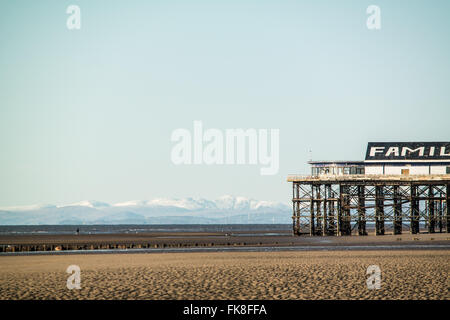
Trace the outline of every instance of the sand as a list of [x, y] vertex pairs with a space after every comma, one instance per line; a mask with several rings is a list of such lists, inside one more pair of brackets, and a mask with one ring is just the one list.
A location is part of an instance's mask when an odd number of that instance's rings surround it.
[[[440, 299], [449, 300], [450, 250], [397, 250], [392, 251], [321, 251], [299, 252], [243, 252], [116, 254], [86, 254], [51, 256], [0, 256], [0, 299]], [[368, 290], [366, 282], [367, 266], [377, 264], [382, 271], [381, 290]], [[64, 271], [72, 263], [81, 267], [81, 290], [67, 290], [66, 282], [69, 275]]]

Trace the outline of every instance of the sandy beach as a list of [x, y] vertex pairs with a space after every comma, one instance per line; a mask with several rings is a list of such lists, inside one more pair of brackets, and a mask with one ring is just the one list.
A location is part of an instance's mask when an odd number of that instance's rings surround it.
[[[32, 256], [0, 256], [0, 299], [434, 299], [449, 300], [450, 251], [446, 250], [397, 250], [392, 251], [323, 251], [299, 252], [238, 252], [123, 254], [86, 254], [51, 256], [40, 255]], [[366, 282], [366, 268], [375, 264], [381, 268], [382, 275], [381, 290], [368, 290]], [[81, 269], [81, 290], [70, 290], [65, 286], [69, 275], [65, 272], [69, 265], [78, 265]]]

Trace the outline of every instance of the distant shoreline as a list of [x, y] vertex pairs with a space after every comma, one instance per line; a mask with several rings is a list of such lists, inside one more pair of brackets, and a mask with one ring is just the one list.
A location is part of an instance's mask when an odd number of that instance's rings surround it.
[[366, 250], [431, 249], [450, 250], [450, 234], [444, 233], [428, 234], [424, 233], [415, 235], [407, 234], [397, 235], [389, 234], [381, 236], [370, 235], [366, 236], [329, 236], [325, 237], [304, 235], [300, 236], [292, 236], [291, 231], [271, 230], [260, 231], [249, 230], [236, 232], [162, 232], [127, 234], [84, 234], [76, 235], [72, 234], [52, 235], [45, 234], [39, 235], [0, 235], [0, 255], [17, 254], [48, 254], [117, 253], [185, 252], [238, 251], [265, 251], [346, 250]]

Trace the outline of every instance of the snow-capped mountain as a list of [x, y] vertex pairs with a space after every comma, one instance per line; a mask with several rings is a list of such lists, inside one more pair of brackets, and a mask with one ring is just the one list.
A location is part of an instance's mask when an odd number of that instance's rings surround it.
[[89, 200], [91, 201], [83, 201], [71, 204], [68, 204], [63, 206], [59, 206], [60, 208], [65, 207], [76, 207], [80, 206], [94, 208], [102, 208], [111, 206], [108, 203], [104, 203], [104, 202]]
[[214, 200], [199, 198], [185, 198], [181, 199], [159, 198], [148, 200], [129, 201], [112, 204], [92, 200], [62, 205], [37, 205], [17, 207], [0, 208], [0, 225], [65, 224], [156, 224], [218, 223], [290, 223], [291, 207], [284, 202], [263, 201], [226, 195]]

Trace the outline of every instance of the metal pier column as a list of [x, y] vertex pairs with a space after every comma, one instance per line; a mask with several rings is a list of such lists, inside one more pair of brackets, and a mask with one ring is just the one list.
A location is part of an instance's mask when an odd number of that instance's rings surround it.
[[393, 188], [394, 200], [393, 199], [394, 205], [394, 233], [395, 235], [402, 234], [402, 205], [401, 198], [399, 192], [399, 186], [394, 186]]
[[375, 207], [376, 213], [375, 211], [376, 225], [376, 235], [384, 235], [385, 231], [384, 222], [384, 201], [383, 186], [376, 186], [375, 189], [375, 203], [376, 203]]
[[365, 198], [365, 187], [363, 184], [362, 186], [358, 186], [358, 234], [361, 235], [367, 235], [366, 226], [366, 219]]

